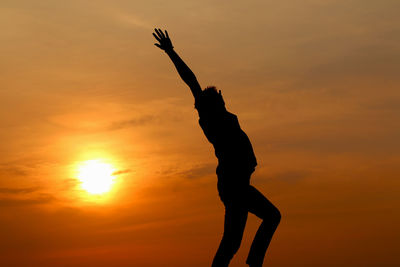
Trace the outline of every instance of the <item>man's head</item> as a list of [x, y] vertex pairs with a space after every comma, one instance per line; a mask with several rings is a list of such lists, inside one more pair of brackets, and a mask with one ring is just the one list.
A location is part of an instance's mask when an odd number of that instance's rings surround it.
[[208, 106], [210, 110], [219, 111], [224, 111], [225, 109], [225, 103], [221, 94], [221, 90], [217, 91], [216, 87], [214, 86], [208, 86], [203, 90], [201, 94], [202, 102]]

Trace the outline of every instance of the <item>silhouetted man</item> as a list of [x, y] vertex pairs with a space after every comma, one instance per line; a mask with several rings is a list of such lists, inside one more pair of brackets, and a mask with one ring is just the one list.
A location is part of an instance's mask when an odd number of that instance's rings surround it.
[[154, 36], [159, 43], [154, 44], [166, 52], [174, 64], [180, 76], [189, 87], [195, 99], [195, 106], [200, 117], [199, 123], [208, 140], [214, 146], [215, 154], [218, 159], [218, 165], [216, 172], [219, 180], [217, 184], [219, 195], [225, 207], [225, 214], [224, 233], [219, 247], [212, 263], [212, 267], [227, 267], [234, 255], [239, 249], [249, 211], [263, 220], [257, 232], [251, 247], [246, 263], [251, 267], [258, 267], [262, 266], [265, 254], [271, 239], [280, 221], [281, 216], [279, 210], [256, 189], [250, 185], [250, 178], [257, 164], [250, 140], [240, 127], [237, 117], [226, 110], [221, 91], [217, 92], [216, 87], [208, 87], [202, 90], [194, 74], [173, 49], [172, 43], [168, 35], [167, 31], [163, 32], [159, 29], [155, 29]]

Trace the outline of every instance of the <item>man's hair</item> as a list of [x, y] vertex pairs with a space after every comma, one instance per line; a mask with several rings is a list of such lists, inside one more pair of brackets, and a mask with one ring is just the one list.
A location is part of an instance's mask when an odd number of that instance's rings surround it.
[[221, 94], [221, 93], [220, 89], [218, 92], [215, 86], [207, 86], [202, 92], [201, 96], [203, 100], [203, 102], [205, 102], [212, 107], [218, 108], [219, 107], [225, 107], [225, 103]]

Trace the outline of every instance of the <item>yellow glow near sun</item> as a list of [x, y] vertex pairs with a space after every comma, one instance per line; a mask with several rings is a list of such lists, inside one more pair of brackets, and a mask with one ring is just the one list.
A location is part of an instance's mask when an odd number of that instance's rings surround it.
[[92, 194], [103, 194], [111, 190], [114, 183], [114, 178], [113, 174], [115, 170], [112, 165], [107, 163], [100, 160], [88, 160], [81, 163], [78, 168], [78, 172], [77, 177], [81, 182], [81, 187], [89, 193]]

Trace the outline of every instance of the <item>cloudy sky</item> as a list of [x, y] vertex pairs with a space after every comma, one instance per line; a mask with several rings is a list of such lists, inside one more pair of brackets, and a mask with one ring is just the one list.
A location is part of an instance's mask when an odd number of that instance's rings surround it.
[[[189, 1], [84, 0], [58, 1], [2, 0], [0, 6], [0, 240], [0, 261], [5, 266], [209, 266], [219, 243], [223, 229], [223, 206], [217, 195], [214, 152], [199, 127], [191, 93], [179, 77], [167, 56], [154, 45], [153, 27], [167, 28], [175, 48], [195, 73], [202, 87], [214, 85], [221, 89], [229, 111], [238, 115], [242, 127], [251, 138], [259, 164], [251, 180], [282, 212], [283, 218], [272, 242], [265, 262], [272, 266], [381, 266], [385, 264], [400, 264], [398, 249], [400, 214], [400, 25], [398, 0], [375, 0]], [[79, 165], [90, 160], [100, 160], [112, 166], [114, 183], [109, 192], [95, 196], [84, 190], [79, 179]], [[250, 215], [242, 245], [231, 267], [243, 266], [251, 241], [260, 222], [255, 216]]]

